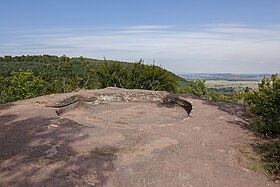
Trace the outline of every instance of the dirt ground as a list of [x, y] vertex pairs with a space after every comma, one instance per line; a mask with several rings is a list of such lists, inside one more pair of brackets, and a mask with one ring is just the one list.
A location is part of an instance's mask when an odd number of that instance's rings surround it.
[[162, 106], [156, 102], [113, 102], [101, 104], [92, 104], [82, 107], [78, 107], [58, 115], [53, 107], [46, 107], [46, 102], [52, 101], [56, 97], [64, 97], [60, 96], [47, 96], [6, 104], [0, 106], [0, 186], [84, 186], [129, 187], [136, 186], [179, 187], [184, 186], [195, 187], [199, 186], [232, 187], [248, 187], [279, 186], [271, 181], [265, 176], [242, 167], [232, 153], [231, 147], [236, 145], [252, 143], [254, 137], [246, 127], [246, 122], [240, 118], [239, 113], [233, 110], [233, 105], [215, 105], [208, 101], [186, 95], [185, 96], [193, 105], [193, 110], [189, 119], [185, 110], [179, 107], [170, 108]]

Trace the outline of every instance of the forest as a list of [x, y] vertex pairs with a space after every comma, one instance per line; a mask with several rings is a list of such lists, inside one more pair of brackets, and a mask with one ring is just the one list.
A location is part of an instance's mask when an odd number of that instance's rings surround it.
[[208, 89], [204, 80], [187, 80], [161, 67], [154, 64], [150, 65], [144, 63], [142, 59], [135, 63], [124, 62], [109, 60], [100, 60], [81, 57], [75, 58], [70, 58], [64, 55], [60, 57], [56, 56], [44, 55], [31, 56], [8, 56], [0, 57], [0, 82], [1, 86], [0, 99], [0, 103], [9, 102], [48, 94], [70, 92], [79, 89], [96, 89], [110, 86], [114, 86], [122, 88], [137, 89], [162, 90], [174, 93], [189, 93], [201, 97], [208, 98], [214, 100], [232, 100], [236, 101], [240, 100], [239, 94], [233, 90], [228, 91]]
[[153, 65], [145, 65], [141, 59], [138, 63], [132, 63], [120, 62], [109, 60], [98, 60], [85, 58], [81, 57], [77, 58], [70, 58], [66, 56], [59, 57], [55, 56], [44, 55], [42, 56], [23, 56], [17, 57], [5, 56], [0, 58], [0, 65], [1, 69], [0, 74], [1, 93], [0, 98], [0, 102], [2, 103], [14, 101], [21, 99], [25, 99], [47, 94], [71, 92], [80, 89], [92, 89], [103, 88], [111, 86], [123, 88], [134, 88], [154, 90], [165, 90], [171, 92], [176, 92], [177, 84], [185, 80], [160, 67]]

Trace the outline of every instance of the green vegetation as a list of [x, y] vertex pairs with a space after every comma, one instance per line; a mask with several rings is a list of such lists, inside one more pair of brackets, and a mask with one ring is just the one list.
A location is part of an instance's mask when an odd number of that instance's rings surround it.
[[277, 74], [273, 74], [270, 79], [266, 77], [256, 86], [256, 82], [224, 81], [211, 81], [212, 85], [207, 81], [203, 81], [199, 80], [189, 81], [185, 91], [187, 92], [201, 97], [208, 98], [214, 101], [221, 100], [240, 103], [249, 105], [254, 116], [251, 124], [251, 128], [260, 139], [257, 144], [252, 144], [252, 148], [256, 155], [260, 158], [260, 162], [257, 164], [261, 170], [267, 171], [271, 176], [273, 180], [280, 179], [280, 138], [279, 140], [280, 132], [280, 80]]
[[262, 164], [265, 169], [275, 177], [275, 179], [280, 178], [280, 138], [279, 140], [280, 132], [280, 80], [278, 74], [274, 74], [270, 78], [264, 77], [262, 81], [258, 84], [258, 89], [254, 91], [246, 90], [244, 96], [245, 101], [251, 106], [252, 113], [256, 116], [251, 124], [252, 130], [254, 130], [257, 134], [266, 136], [266, 138], [258, 144], [254, 145], [254, 149], [261, 157]]
[[280, 139], [278, 138], [273, 138], [275, 139], [263, 140], [259, 142], [259, 143], [252, 146], [253, 150], [261, 157], [261, 167], [265, 169], [270, 175], [271, 173], [271, 178], [274, 180], [280, 179]]
[[[79, 89], [91, 89], [104, 88], [110, 86], [133, 89], [133, 88], [166, 91], [174, 93], [187, 93], [206, 98], [210, 98], [214, 100], [225, 100], [230, 99], [217, 91], [208, 91], [205, 81], [196, 80], [188, 81], [160, 67], [153, 65], [145, 65], [141, 59], [138, 63], [121, 62], [109, 60], [98, 60], [81, 57], [77, 58], [71, 58], [64, 56], [61, 57], [46, 55], [40, 56], [15, 56], [17, 57], [8, 56], [0, 57], [0, 103], [9, 102], [38, 96], [47, 94], [69, 92]], [[30, 85], [25, 85], [24, 81], [22, 86], [16, 83], [10, 84], [10, 80], [14, 79], [15, 83], [18, 76], [23, 76], [25, 73], [30, 74], [28, 84], [34, 83], [39, 80], [40, 84], [35, 83], [39, 88], [31, 88]], [[22, 87], [26, 91], [20, 91], [19, 91]], [[15, 94], [10, 96], [9, 93]], [[22, 72], [18, 75], [17, 72]], [[9, 91], [7, 90], [13, 90], [13, 92]]]
[[55, 56], [44, 55], [42, 56], [30, 56], [12, 57], [10, 56], [0, 57], [0, 103], [9, 102], [54, 93], [62, 93], [74, 91], [78, 89], [90, 89], [103, 88], [111, 86], [123, 88], [136, 89], [144, 89], [166, 91], [174, 93], [180, 90], [178, 86], [186, 83], [187, 81], [164, 69], [155, 65], [145, 65], [141, 59], [138, 63], [131, 63], [106, 60], [98, 60], [85, 58], [81, 57], [77, 58], [70, 58], [66, 56], [57, 57]]
[[207, 98], [209, 96], [207, 87], [205, 83], [205, 81], [199, 80], [194, 80], [192, 81], [187, 81], [187, 84], [186, 84], [184, 92], [195, 95], [201, 97]]
[[225, 91], [229, 91], [233, 90], [238, 91], [243, 91], [247, 88], [249, 88], [255, 90], [258, 88], [258, 83], [261, 81], [235, 81], [217, 80], [207, 80], [206, 83], [207, 87], [211, 89], [223, 89]]
[[235, 81], [217, 80], [207, 80], [205, 83], [208, 89], [209, 93], [208, 99], [209, 98], [215, 101], [218, 100], [230, 101], [238, 103], [243, 103], [244, 95], [244, 91], [250, 89], [255, 91], [258, 87], [258, 81]]
[[259, 89], [255, 91], [246, 90], [245, 99], [252, 108], [252, 112], [259, 117], [254, 121], [252, 126], [256, 132], [263, 134], [273, 135], [274, 134], [280, 134], [280, 80], [277, 74], [273, 74], [270, 79], [266, 77], [263, 79], [259, 85]]
[[[78, 58], [70, 58], [66, 56], [59, 57], [55, 56], [44, 55], [42, 56], [24, 56], [16, 57], [8, 56], [0, 57], [0, 103], [4, 103], [54, 93], [62, 93], [74, 91], [80, 89], [92, 89], [103, 88], [111, 86], [132, 89], [144, 89], [166, 91], [173, 93], [188, 93], [215, 101], [220, 100], [243, 103], [250, 106], [255, 117], [251, 125], [253, 130], [262, 135], [276, 136], [276, 139], [270, 139], [260, 143], [254, 147], [255, 151], [262, 157], [264, 168], [279, 177], [280, 169], [280, 144], [279, 140], [280, 130], [280, 80], [277, 74], [273, 75], [270, 79], [265, 77], [255, 88], [256, 81], [252, 84], [249, 82], [225, 82], [224, 86], [219, 83], [211, 81], [212, 86], [207, 81], [197, 80], [186, 80], [156, 65], [145, 65], [142, 60], [136, 63], [121, 62], [109, 60], [99, 60], [80, 57]], [[255, 87], [248, 86], [250, 84]]]
[[17, 100], [31, 98], [40, 95], [44, 94], [44, 87], [43, 82], [40, 78], [35, 76], [31, 70], [24, 71], [20, 70], [20, 71], [11, 73], [11, 76], [4, 79], [4, 83], [7, 89], [3, 91], [6, 91], [4, 95], [12, 100]]
[[140, 62], [132, 64], [130, 68], [124, 67], [119, 63], [115, 62], [111, 64], [107, 64], [105, 63], [98, 67], [96, 72], [99, 78], [100, 83], [102, 87], [114, 86], [116, 87], [133, 89], [134, 88], [152, 90], [167, 91], [172, 92], [176, 92], [176, 80], [174, 76], [165, 70], [157, 66], [153, 65], [145, 65], [141, 60]]

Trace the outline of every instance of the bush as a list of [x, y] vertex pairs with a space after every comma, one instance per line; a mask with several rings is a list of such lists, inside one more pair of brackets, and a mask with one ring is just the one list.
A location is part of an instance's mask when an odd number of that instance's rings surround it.
[[105, 63], [99, 66], [96, 72], [100, 83], [102, 88], [111, 86], [123, 88], [136, 89], [140, 89], [155, 90], [162, 91], [175, 92], [177, 84], [174, 78], [171, 73], [157, 66], [153, 65], [146, 65], [141, 62], [132, 65], [132, 67], [123, 66], [119, 63]]
[[171, 73], [160, 67], [153, 65], [147, 65], [143, 64], [140, 60], [140, 62], [133, 64], [132, 69], [130, 76], [130, 83], [129, 88], [145, 89], [150, 90], [166, 91], [175, 93], [177, 85], [175, 80]]
[[189, 84], [186, 86], [185, 93], [187, 93], [192, 94], [197, 96], [206, 98], [208, 95], [208, 90], [206, 84], [205, 86], [205, 81], [199, 80], [194, 80], [192, 81], [188, 81]]
[[119, 63], [114, 62], [110, 64], [109, 63], [105, 63], [99, 66], [96, 73], [97, 73], [98, 78], [102, 88], [110, 87], [111, 86], [123, 88], [127, 88], [129, 83], [128, 76], [128, 69], [124, 67]]
[[44, 55], [45, 56], [30, 56], [14, 57], [8, 56], [4, 58], [0, 58], [0, 86], [0, 103], [8, 102], [35, 97], [46, 94], [61, 93], [70, 92], [81, 88], [88, 89], [103, 88], [111, 86], [132, 89], [142, 89], [166, 91], [175, 93], [178, 86], [176, 81], [184, 82], [185, 80], [158, 66], [152, 65], [145, 65], [141, 59], [138, 63], [133, 63], [119, 62], [110, 60], [105, 62], [100, 60], [90, 59], [81, 57], [77, 58], [70, 58], [64, 55], [60, 57]]
[[23, 71], [21, 70], [17, 72], [12, 72], [10, 77], [5, 78], [4, 81], [5, 85], [3, 90], [2, 91], [1, 95], [4, 95], [5, 102], [13, 101], [30, 98], [42, 95], [44, 95], [44, 83], [40, 78], [35, 76], [31, 70]]
[[258, 86], [259, 86], [258, 90], [254, 91], [245, 91], [245, 100], [251, 107], [253, 113], [257, 115], [257, 119], [252, 123], [252, 127], [255, 131], [265, 135], [280, 134], [280, 80], [277, 73], [271, 76], [271, 79], [265, 77]]

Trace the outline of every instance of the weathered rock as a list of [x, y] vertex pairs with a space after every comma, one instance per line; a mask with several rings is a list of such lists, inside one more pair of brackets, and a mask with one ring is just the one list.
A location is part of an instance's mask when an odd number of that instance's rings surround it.
[[160, 91], [155, 91], [132, 89], [132, 90], [116, 88], [109, 87], [109, 88], [97, 90], [80, 90], [82, 91], [66, 94], [62, 98], [60, 94], [58, 98], [54, 97], [51, 102], [46, 105], [47, 106], [57, 108], [56, 113], [60, 115], [65, 112], [89, 104], [102, 104], [110, 102], [157, 102], [162, 103], [167, 105], [165, 106], [172, 106], [177, 105], [184, 108], [186, 110], [188, 115], [189, 115], [192, 109], [192, 105], [186, 99], [175, 94], [169, 94], [168, 92]]
[[[252, 144], [253, 136], [244, 128], [243, 123], [235, 114], [231, 114], [207, 100], [193, 97], [188, 95], [171, 95], [166, 92], [159, 92], [140, 90], [130, 90], [114, 88], [108, 88], [99, 90], [83, 90], [73, 93], [57, 94], [19, 101], [0, 106], [0, 186], [102, 186], [106, 187], [125, 186], [158, 186], [162, 187], [177, 186], [213, 186], [217, 187], [242, 186], [247, 187], [266, 186], [275, 187], [280, 186], [272, 181], [267, 181], [266, 176], [255, 172], [243, 170], [243, 166], [238, 164], [239, 160], [235, 158], [231, 149], [232, 145]], [[195, 106], [197, 113], [192, 112], [193, 118], [186, 118], [187, 114], [183, 108], [182, 98]], [[56, 110], [61, 110], [61, 115], [56, 115]], [[174, 107], [162, 107], [170, 105]]]
[[169, 95], [168, 95], [163, 99], [163, 103], [167, 105], [167, 106], [171, 106], [178, 105], [184, 108], [188, 114], [189, 116], [192, 110], [192, 105], [189, 101], [185, 100], [187, 99], [179, 96], [181, 95], [171, 94]]

